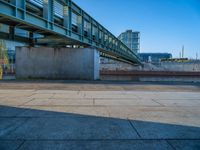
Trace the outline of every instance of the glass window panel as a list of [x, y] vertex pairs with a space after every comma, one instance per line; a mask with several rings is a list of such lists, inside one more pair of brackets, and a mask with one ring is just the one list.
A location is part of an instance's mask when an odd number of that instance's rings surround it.
[[72, 25], [78, 26], [78, 15], [72, 12]]
[[63, 5], [56, 1], [54, 1], [54, 14], [58, 17], [63, 18], [63, 15], [64, 9]]

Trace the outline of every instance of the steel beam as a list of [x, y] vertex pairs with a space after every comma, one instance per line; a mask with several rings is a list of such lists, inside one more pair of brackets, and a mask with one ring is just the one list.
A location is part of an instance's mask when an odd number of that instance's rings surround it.
[[[53, 35], [58, 38], [65, 38], [68, 39], [64, 41], [76, 41], [78, 44], [91, 46], [95, 47], [104, 53], [111, 55], [116, 56], [121, 59], [134, 63], [140, 63], [138, 56], [119, 40], [111, 33], [85, 12], [78, 6], [70, 0], [44, 0], [42, 8], [38, 8], [41, 12], [42, 16], [39, 16], [34, 13], [30, 11], [31, 7], [27, 10], [27, 6], [35, 5], [30, 3], [25, 0], [12, 0], [9, 2], [5, 0], [0, 0], [0, 16], [6, 19], [6, 24], [20, 24], [23, 26], [28, 26], [27, 30], [34, 31], [44, 31], [44, 33], [49, 33], [49, 35]], [[63, 13], [60, 17], [55, 20], [54, 5], [55, 1], [64, 6], [63, 7]], [[72, 31], [72, 12], [76, 13], [78, 17], [77, 32]], [[84, 35], [84, 21], [87, 20], [90, 25], [89, 27], [89, 31], [87, 36]], [[102, 32], [102, 36], [100, 40], [100, 32]], [[37, 5], [32, 7], [38, 7]], [[68, 43], [66, 42], [66, 46]]]

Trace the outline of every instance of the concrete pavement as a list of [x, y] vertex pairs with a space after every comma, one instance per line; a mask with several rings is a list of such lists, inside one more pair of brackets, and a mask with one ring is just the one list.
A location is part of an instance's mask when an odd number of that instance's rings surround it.
[[[107, 84], [69, 83], [51, 83], [22, 82], [15, 83], [9, 82], [8, 84], [4, 83], [0, 83], [0, 150], [25, 150], [60, 149], [58, 150], [67, 149], [81, 150], [84, 149], [109, 149], [151, 149], [173, 149], [181, 150], [192, 149], [200, 149], [200, 88], [196, 85], [174, 85], [176, 84], [166, 85], [162, 84], [156, 85], [144, 85], [135, 83], [123, 84]], [[153, 88], [147, 90], [148, 86]], [[140, 87], [137, 89], [134, 87]]]

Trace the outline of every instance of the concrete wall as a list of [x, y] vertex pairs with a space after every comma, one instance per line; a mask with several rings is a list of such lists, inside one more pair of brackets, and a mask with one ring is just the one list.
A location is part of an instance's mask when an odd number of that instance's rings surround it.
[[143, 67], [139, 66], [135, 66], [130, 64], [125, 63], [114, 60], [109, 59], [105, 58], [101, 58], [101, 61], [100, 70], [107, 71], [117, 71], [115, 70], [124, 71], [179, 71], [196, 72], [200, 72], [200, 60], [191, 60], [188, 62], [161, 62], [160, 65], [154, 65], [150, 63], [143, 63]]
[[19, 78], [36, 78], [59, 79], [73, 79], [90, 80], [94, 80], [99, 79], [99, 52], [95, 49], [86, 48], [84, 49], [60, 48], [56, 48], [40, 47], [36, 48], [22, 47], [17, 47], [16, 50], [16, 77]]
[[110, 58], [105, 58], [101, 57], [100, 61], [101, 59], [100, 66], [100, 70], [105, 71], [114, 71], [118, 70], [125, 71], [140, 70], [141, 66], [134, 65], [136, 66], [126, 63], [115, 60], [109, 59]]
[[100, 70], [105, 71], [164, 71], [164, 69], [160, 67], [153, 65], [149, 63], [143, 63], [143, 67], [139, 65], [135, 65], [129, 64], [115, 60], [107, 59], [109, 58], [104, 58], [102, 57], [101, 59]]
[[183, 62], [162, 62], [161, 64], [161, 68], [162, 66], [165, 70], [172, 71], [184, 71], [199, 72], [200, 70], [200, 61], [198, 60], [193, 60], [195, 61]]

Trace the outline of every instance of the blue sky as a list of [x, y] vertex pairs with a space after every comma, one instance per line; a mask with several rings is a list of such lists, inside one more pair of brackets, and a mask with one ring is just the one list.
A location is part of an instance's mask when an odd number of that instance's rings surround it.
[[191, 58], [195, 58], [197, 52], [200, 59], [200, 0], [72, 0], [77, 4], [116, 36], [127, 29], [131, 29], [141, 32], [141, 52], [168, 52], [172, 53], [174, 57], [178, 57], [180, 52], [183, 44], [185, 47], [185, 56]]

